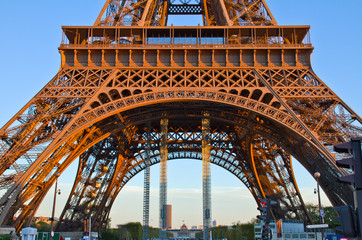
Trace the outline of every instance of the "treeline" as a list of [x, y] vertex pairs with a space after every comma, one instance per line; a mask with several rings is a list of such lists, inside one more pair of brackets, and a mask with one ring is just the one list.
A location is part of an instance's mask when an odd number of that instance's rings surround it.
[[[211, 228], [212, 238], [212, 239], [216, 240], [219, 239], [238, 240], [245, 240], [254, 239], [254, 224], [255, 220], [245, 223], [236, 223], [229, 227], [227, 226], [219, 226]], [[196, 238], [203, 239], [203, 232], [200, 232], [196, 234]]]
[[[236, 223], [229, 227], [225, 226], [212, 227], [212, 233], [213, 239], [225, 239], [231, 240], [236, 239], [240, 240], [247, 239], [254, 239], [254, 224], [256, 220], [254, 219], [246, 223]], [[137, 222], [132, 222], [122, 225], [118, 228], [110, 228], [110, 220], [109, 218], [108, 226], [108, 230], [102, 233], [101, 234], [101, 239], [108, 240], [142, 240], [142, 227], [141, 223]], [[333, 229], [341, 224], [336, 220], [337, 214], [333, 207], [327, 206], [329, 207], [323, 207], [324, 211], [324, 220], [326, 224], [328, 224], [331, 229]], [[311, 218], [314, 223], [319, 223], [319, 210], [317, 205], [310, 204], [306, 204], [307, 211], [308, 211]], [[50, 227], [48, 223], [40, 221], [37, 222], [33, 221], [31, 227], [37, 228], [39, 232], [49, 232]], [[150, 238], [159, 238], [159, 228], [155, 228], [149, 227], [149, 234]], [[200, 232], [196, 234], [196, 238], [202, 239], [204, 233]], [[167, 237], [173, 237], [171, 233], [167, 233]]]
[[[218, 226], [212, 228], [212, 233], [213, 239], [223, 239], [227, 238], [229, 240], [245, 240], [254, 239], [254, 221], [246, 223], [237, 223], [230, 227], [224, 226]], [[109, 229], [105, 232], [101, 234], [101, 239], [106, 240], [142, 240], [142, 227], [141, 223], [137, 222], [131, 222], [123, 225], [116, 229]], [[155, 228], [149, 227], [149, 235], [150, 239], [159, 237], [159, 228]], [[203, 232], [196, 233], [196, 238], [203, 239]], [[171, 233], [167, 233], [167, 237], [169, 238], [173, 237]]]
[[[132, 222], [122, 225], [120, 225], [119, 228], [115, 228], [109, 229], [105, 232], [101, 233], [101, 239], [106, 240], [141, 240], [142, 238], [143, 231], [142, 226], [140, 222]], [[155, 228], [149, 227], [149, 237], [152, 238], [158, 238], [159, 236], [159, 228]], [[173, 237], [173, 233], [167, 233], [167, 238]]]
[[[338, 215], [336, 211], [334, 210], [332, 206], [328, 206], [326, 207], [322, 206], [322, 208], [324, 211], [324, 223], [328, 224], [329, 226], [329, 228], [334, 229], [338, 226], [342, 225], [341, 224], [337, 219]], [[314, 224], [318, 224], [320, 221], [320, 216], [319, 209], [318, 205], [308, 204], [306, 204], [307, 211], [308, 211], [311, 218]]]

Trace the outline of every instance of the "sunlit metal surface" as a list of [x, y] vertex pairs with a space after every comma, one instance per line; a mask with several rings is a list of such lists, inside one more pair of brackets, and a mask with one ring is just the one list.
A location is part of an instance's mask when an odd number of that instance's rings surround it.
[[[338, 182], [337, 178], [346, 173], [335, 165], [335, 159], [341, 157], [332, 151], [332, 146], [361, 135], [361, 118], [342, 101], [311, 69], [310, 55], [313, 50], [309, 36], [309, 26], [278, 26], [264, 0], [222, 1], [114, 1], [108, 0], [94, 25], [85, 27], [63, 27], [63, 39], [59, 49], [62, 58], [60, 70], [50, 82], [32, 99], [0, 130], [0, 186], [3, 192], [0, 202], [0, 225], [13, 225], [18, 230], [25, 225], [29, 225], [40, 204], [56, 179], [55, 172], [63, 173], [73, 161], [79, 161], [79, 167], [73, 188], [60, 218], [59, 231], [77, 230], [87, 208], [92, 219], [92, 228], [105, 228], [114, 200], [127, 182], [134, 176], [149, 166], [167, 160], [184, 159], [208, 160], [232, 173], [248, 188], [254, 199], [267, 197], [279, 201], [279, 207], [274, 209], [273, 216], [280, 218], [299, 218], [310, 221], [293, 174], [291, 157], [295, 158], [312, 174], [317, 170], [321, 173], [320, 184], [333, 205], [353, 204], [352, 189]], [[168, 14], [185, 14], [186, 10], [190, 14], [202, 14], [205, 26], [185, 27], [166, 26]], [[161, 120], [169, 122], [167, 131], [162, 127]], [[205, 140], [205, 125], [210, 136]], [[145, 131], [150, 124], [150, 132]]]

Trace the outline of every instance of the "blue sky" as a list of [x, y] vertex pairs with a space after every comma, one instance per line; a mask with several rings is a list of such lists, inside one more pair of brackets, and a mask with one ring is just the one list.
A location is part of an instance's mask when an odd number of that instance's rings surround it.
[[[59, 70], [60, 56], [57, 49], [61, 40], [61, 26], [92, 25], [106, 0], [76, 0], [48, 1], [44, 0], [30, 1], [22, 0], [18, 1], [2, 0], [0, 4], [0, 106], [1, 111], [0, 122], [1, 127], [42, 88]], [[354, 0], [345, 0], [342, 5], [340, 0], [323, 1], [319, 0], [266, 0], [279, 25], [311, 25], [311, 41], [315, 48], [312, 58], [313, 68], [317, 75], [354, 110], [361, 116], [362, 110], [359, 98], [362, 87], [361, 63], [362, 51], [361, 43], [362, 35], [362, 1]], [[202, 224], [201, 173], [201, 162], [190, 160], [169, 162], [169, 188], [168, 202], [173, 205], [173, 225], [178, 228], [184, 220], [188, 226]], [[238, 221], [245, 222], [257, 215], [256, 205], [246, 188], [231, 174], [217, 167], [212, 167], [212, 193], [213, 219], [217, 219], [219, 224], [231, 224]], [[112, 225], [134, 221], [142, 221], [142, 204], [143, 172], [129, 182], [117, 199], [111, 213]], [[315, 181], [299, 164], [293, 163], [298, 184], [306, 202], [317, 203], [314, 193]], [[151, 199], [151, 225], [158, 226], [158, 166], [152, 167]], [[58, 201], [56, 214], [60, 214], [61, 209], [68, 196], [73, 180], [69, 181], [69, 176], [73, 176], [77, 165], [73, 164], [65, 175], [60, 177], [59, 184], [63, 192]], [[48, 195], [38, 212], [37, 216], [50, 216], [52, 199]], [[199, 18], [188, 17], [180, 19], [170, 19], [174, 25], [197, 25]], [[323, 203], [328, 205], [328, 201], [323, 197]]]

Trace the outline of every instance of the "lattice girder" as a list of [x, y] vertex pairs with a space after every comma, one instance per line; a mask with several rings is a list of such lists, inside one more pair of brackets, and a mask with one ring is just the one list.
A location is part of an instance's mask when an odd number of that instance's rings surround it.
[[263, 195], [274, 200], [279, 202], [278, 206], [273, 209], [274, 216], [277, 218], [292, 218], [303, 219], [307, 222], [312, 222], [299, 191], [292, 171], [291, 160], [291, 156], [280, 147], [278, 146], [269, 139], [267, 139], [260, 135], [254, 135], [252, 142], [252, 157], [251, 157], [258, 181], [262, 185]]
[[[50, 99], [45, 98], [39, 99], [35, 98], [30, 102], [12, 119], [1, 129], [0, 149], [0, 154], [2, 161], [0, 169], [0, 173], [4, 177], [11, 174], [12, 178], [19, 178], [24, 171], [35, 161], [37, 157], [60, 132], [84, 102], [83, 100], [74, 98]], [[7, 187], [3, 183], [0, 188]]]
[[[247, 115], [248, 117], [250, 115], [248, 111], [240, 112], [236, 112], [232, 114], [230, 113], [224, 113], [225, 109], [225, 107], [222, 107], [217, 113], [213, 113], [213, 108], [210, 109], [210, 118], [213, 119], [217, 119], [221, 117], [225, 120], [230, 123], [237, 123], [241, 125], [239, 126], [247, 126], [248, 119]], [[277, 137], [276, 141], [280, 142], [281, 140], [280, 133], [279, 135], [280, 130], [276, 125], [275, 130], [267, 130], [264, 125], [257, 124], [258, 122], [260, 123], [261, 116], [255, 115], [253, 117], [255, 123], [254, 124], [254, 131], [260, 132], [260, 134], [270, 134], [274, 131], [274, 137]], [[113, 117], [113, 118], [104, 120], [100, 125], [103, 126], [105, 125], [108, 130], [109, 131], [114, 129], [118, 129], [116, 127], [112, 127], [111, 125], [115, 125], [119, 126], [117, 122], [114, 120], [119, 119], [118, 116]], [[136, 119], [130, 119], [131, 122], [135, 123], [138, 121], [142, 122], [146, 122], [147, 120], [142, 113], [141, 115], [142, 111], [139, 112], [139, 109], [134, 109], [135, 115]], [[194, 114], [198, 112], [198, 114], [202, 116], [201, 111], [197, 109], [205, 109], [205, 107], [201, 107], [203, 103], [199, 103], [199, 105], [194, 105], [196, 109], [192, 109], [192, 114]], [[160, 115], [157, 111], [158, 108], [150, 108], [154, 110], [150, 116], [156, 119], [159, 119]], [[251, 178], [249, 178], [244, 179], [242, 175], [238, 175], [240, 176], [244, 183], [246, 179], [249, 186], [253, 186], [254, 185], [249, 183], [251, 182], [252, 183], [256, 181]], [[270, 128], [273, 124], [268, 122], [265, 118], [263, 122], [267, 124], [265, 125]], [[194, 141], [198, 139], [201, 140], [201, 134], [197, 134], [199, 135], [196, 135]], [[223, 149], [225, 146], [220, 145], [216, 145], [218, 149]], [[171, 140], [170, 144], [171, 148], [173, 146], [172, 139], [172, 134], [170, 134]], [[182, 107], [183, 108], [189, 104], [184, 103], [180, 103]], [[285, 136], [282, 138], [288, 139], [288, 136], [287, 138], [288, 135], [290, 139], [291, 134], [290, 133]], [[181, 112], [181, 114], [179, 111], [178, 116], [185, 116], [185, 114]], [[115, 181], [121, 183], [122, 183], [122, 187], [124, 186], [125, 182], [123, 181]], [[179, 136], [181, 135], [174, 131], [175, 137]], [[179, 149], [179, 146], [175, 145], [175, 147], [170, 149]], [[126, 177], [127, 182], [133, 175], [129, 175], [131, 176]], [[108, 122], [111, 124], [108, 126], [103, 123]], [[239, 118], [245, 115], [244, 120], [243, 120]], [[177, 108], [173, 108], [175, 113], [177, 112]], [[111, 205], [108, 205], [106, 209], [110, 209]], [[113, 198], [115, 198], [117, 194], [114, 194]], [[190, 137], [192, 136], [191, 140], [194, 138], [192, 134]], [[102, 200], [103, 203], [106, 200]], [[120, 131], [119, 129], [116, 131]], [[254, 190], [251, 192], [255, 192]], [[163, 109], [165, 108], [160, 108]], [[171, 111], [170, 114], [172, 113]], [[236, 117], [231, 117], [234, 116]], [[252, 123], [251, 126], [253, 125]], [[124, 177], [120, 178], [121, 179]], [[36, 179], [35, 182], [37, 181]]]
[[[213, 158], [213, 163], [223, 167], [224, 168], [229, 171], [232, 171], [234, 175], [235, 175], [240, 178], [240, 176], [235, 169], [239, 169], [240, 168], [236, 165], [230, 164], [230, 161], [221, 161], [220, 162], [221, 158]], [[169, 154], [169, 158], [170, 160], [177, 159], [184, 159], [197, 158], [195, 159], [201, 158], [201, 152], [197, 152], [195, 156], [191, 153], [187, 154], [187, 152], [179, 152], [175, 151], [175, 152]], [[136, 175], [139, 172], [143, 170], [143, 166], [141, 161], [139, 164], [140, 164], [141, 168], [134, 168], [134, 171], [132, 171], [132, 176]], [[110, 209], [109, 207], [107, 208], [103, 208], [100, 213], [106, 217], [110, 214], [109, 213]], [[126, 179], [128, 180], [124, 182], [123, 183], [119, 190], [120, 191], [121, 189], [131, 177], [130, 176]], [[97, 220], [96, 222], [101, 223], [105, 222], [106, 218], [104, 220], [102, 219]], [[153, 164], [158, 163], [159, 161], [159, 157], [157, 161], [153, 160]], [[254, 196], [255, 199], [257, 199], [261, 197], [262, 196]], [[116, 196], [112, 196], [112, 201], [111, 201], [113, 204], [113, 201]], [[95, 227], [99, 227], [95, 222]], [[152, 158], [154, 159], [158, 157], [158, 156], [154, 157]]]
[[[209, 0], [193, 3], [202, 9], [205, 25], [224, 25], [208, 27], [166, 27], [169, 9], [177, 4], [158, 0], [130, 1], [108, 0], [93, 27], [63, 27], [64, 39], [59, 49], [61, 56], [61, 68], [57, 75], [17, 114], [0, 131], [0, 189], [10, 181], [14, 182], [0, 200], [0, 224], [14, 224], [18, 230], [29, 215], [30, 220], [55, 179], [54, 172], [63, 172], [76, 157], [81, 156], [81, 165], [97, 168], [102, 161], [102, 145], [114, 141], [105, 152], [110, 154], [107, 182], [91, 201], [80, 180], [89, 181], [102, 175], [101, 171], [79, 169], [68, 205], [74, 208], [96, 203], [102, 211], [91, 209], [91, 215], [104, 227], [114, 200], [124, 185], [136, 174], [144, 169], [144, 152], [141, 146], [144, 126], [149, 121], [154, 126], [159, 126], [160, 116], [166, 116], [172, 124], [168, 135], [169, 159], [180, 158], [202, 159], [200, 143], [202, 137], [199, 126], [193, 122], [202, 119], [202, 111], [210, 112], [212, 140], [211, 161], [236, 175], [247, 187], [256, 199], [276, 192], [281, 196], [283, 205], [297, 215], [305, 210], [294, 180], [286, 179], [292, 175], [289, 155], [294, 156], [312, 175], [317, 168], [321, 174], [320, 183], [333, 205], [352, 204], [352, 189], [337, 182], [337, 178], [346, 173], [336, 166], [331, 146], [354, 136], [362, 136], [361, 118], [351, 109], [315, 75], [311, 67], [310, 55], [313, 49], [308, 38], [309, 26], [278, 26], [264, 0], [221, 1]], [[155, 141], [151, 147], [151, 164], [158, 163], [160, 144]], [[264, 136], [266, 145], [257, 157], [252, 150], [258, 147], [254, 136]], [[73, 214], [70, 209], [63, 217], [71, 222], [79, 220], [85, 213]], [[287, 165], [287, 170], [269, 174], [267, 167], [280, 168], [282, 164]], [[152, 133], [154, 139], [159, 139], [157, 128]], [[119, 137], [130, 145], [119, 144]], [[259, 176], [264, 177], [262, 181], [256, 181]], [[120, 25], [133, 25], [128, 28]]]
[[[229, 93], [208, 91], [174, 91], [168, 90], [170, 91], [153, 92], [142, 94], [135, 91], [136, 95], [118, 99], [113, 102], [103, 103], [99, 106], [92, 109], [90, 103], [86, 104], [84, 108], [88, 110], [85, 116], [96, 116], [93, 121], [94, 123], [121, 110], [116, 109], [117, 106], [129, 108], [128, 104], [138, 106], [144, 105], [144, 101], [147, 99], [149, 105], [153, 99], [154, 103], [162, 102], [166, 102], [170, 101], [170, 98], [175, 98], [177, 101], [189, 99], [193, 101], [198, 100], [211, 100], [217, 102], [226, 102], [226, 104], [240, 107], [240, 103], [246, 109], [250, 111], [251, 110], [270, 118], [271, 115], [274, 119], [285, 126], [289, 126], [294, 130], [299, 131], [302, 136], [306, 137], [306, 134], [291, 117], [287, 118], [283, 116], [288, 116], [285, 111], [281, 111], [276, 108], [257, 101], [251, 98], [256, 95], [249, 94], [249, 98], [243, 97], [233, 94], [233, 92]], [[80, 125], [84, 129], [92, 123], [90, 119], [86, 120], [76, 121], [73, 119], [73, 126], [67, 127], [68, 133], [63, 133], [65, 137], [73, 134], [71, 131], [75, 132], [76, 126]], [[106, 87], [98, 89], [98, 96], [99, 96], [108, 90], [110, 91], [118, 88], [108, 88]], [[113, 77], [108, 77], [108, 82], [106, 80], [105, 83], [110, 83]], [[106, 76], [115, 76], [114, 72]], [[80, 115], [79, 119], [85, 118]], [[116, 91], [121, 92], [122, 88]], [[87, 123], [88, 125], [82, 125], [80, 124]], [[97, 119], [97, 114], [101, 115]], [[282, 118], [286, 119], [281, 122]], [[93, 99], [101, 99], [97, 98], [93, 97]], [[106, 112], [107, 116], [103, 116]], [[74, 125], [75, 121], [78, 125]]]
[[244, 0], [240, 1], [226, 0], [216, 1], [212, 0], [198, 1], [193, 2], [181, 0], [177, 2], [172, 1], [150, 0], [135, 1], [129, 0], [125, 1], [115, 0], [108, 0], [105, 4], [94, 25], [97, 26], [166, 26], [168, 15], [177, 14], [194, 14], [203, 16], [205, 26], [242, 25], [275, 25], [277, 24], [265, 1], [263, 0]]
[[[183, 144], [172, 144], [172, 142], [169, 144], [170, 148], [170, 151], [175, 151], [174, 153], [178, 154], [177, 153], [178, 149], [184, 149], [184, 151], [188, 151], [192, 149], [185, 148], [186, 145], [184, 145], [185, 139], [181, 142], [183, 142]], [[286, 209], [290, 211], [290, 210], [295, 211], [296, 214], [306, 214], [304, 213], [306, 212], [302, 213], [305, 209], [301, 209], [301, 205], [297, 210], [295, 205], [287, 205]], [[179, 138], [175, 138], [175, 140], [171, 140], [176, 142], [180, 142], [180, 137], [183, 136], [187, 136], [187, 129], [183, 134], [181, 133], [175, 133], [176, 132], [171, 133], [171, 137], [174, 133], [175, 135], [175, 136], [179, 136]], [[136, 172], [131, 175], [133, 176], [138, 172], [142, 170], [145, 166], [140, 169], [135, 167], [135, 171]], [[157, 152], [160, 146], [159, 144], [156, 144], [153, 151]], [[198, 137], [192, 139], [196, 140], [201, 141], [201, 134], [198, 134]], [[230, 167], [231, 167], [237, 168], [238, 167], [232, 164], [226, 164]], [[200, 156], [201, 147], [199, 146], [198, 155]], [[287, 191], [286, 195], [295, 194], [295, 192], [288, 193]], [[172, 154], [170, 158], [170, 159], [174, 159], [174, 155]], [[103, 211], [105, 210], [102, 207], [102, 213], [108, 213]], [[247, 171], [244, 170], [244, 174], [246, 172], [251, 172], [251, 170]], [[192, 155], [189, 155], [189, 158], [193, 158]], [[136, 139], [136, 144], [140, 141]], [[142, 161], [138, 163], [142, 166]], [[119, 187], [123, 187], [125, 183], [124, 183]], [[240, 160], [237, 165], [241, 164]], [[160, 135], [159, 135], [157, 139], [160, 139]], [[217, 149], [221, 149], [223, 148], [217, 147]], [[242, 169], [246, 169], [248, 168], [242, 167]], [[222, 164], [223, 167], [225, 167], [225, 164]], [[154, 160], [153, 159], [153, 164], [155, 164]], [[255, 178], [254, 181], [250, 181], [255, 183]], [[296, 201], [295, 204], [299, 204]], [[127, 178], [128, 182], [129, 178]], [[259, 198], [261, 197], [259, 194]], [[176, 155], [179, 156], [180, 158], [180, 155]], [[213, 146], [215, 146], [214, 143]]]
[[[290, 207], [288, 208], [290, 209], [294, 209], [296, 208], [292, 206]], [[179, 149], [181, 147], [176, 147], [176, 149]], [[186, 147], [184, 145], [183, 144], [182, 148]], [[280, 141], [280, 139], [275, 140], [278, 141]], [[299, 212], [300, 214], [300, 210], [301, 210], [299, 207]], [[159, 116], [159, 114], [155, 114], [158, 116]], [[236, 120], [232, 121], [235, 122], [235, 121]], [[173, 143], [169, 144], [172, 145], [172, 144]], [[199, 137], [200, 139], [200, 136]], [[298, 142], [298, 144], [299, 144], [299, 143]], [[156, 149], [157, 149], [157, 148], [156, 147]]]
[[[29, 225], [31, 220], [45, 195], [48, 191], [55, 180], [55, 172], [62, 173], [73, 161], [80, 154], [95, 143], [94, 141], [99, 141], [108, 137], [111, 133], [101, 133], [97, 128], [93, 127], [73, 136], [51, 155], [48, 160], [44, 162], [38, 167], [33, 165], [24, 173], [22, 177], [26, 176], [30, 178], [29, 182], [21, 187], [15, 184], [1, 199], [3, 205], [1, 219], [2, 222], [8, 225], [13, 225], [20, 227], [27, 218]], [[16, 201], [10, 210], [6, 209], [10, 207], [9, 202], [12, 202], [14, 197], [16, 197]]]
[[[170, 141], [171, 141], [168, 145], [172, 151], [172, 155], [171, 159], [176, 159], [174, 154], [180, 147], [177, 143], [183, 138], [180, 136], [187, 136], [187, 138], [191, 137], [190, 141], [196, 141], [196, 142], [190, 145], [195, 146], [197, 145], [197, 141], [199, 142], [201, 141], [201, 133], [197, 134], [196, 139], [192, 133], [187, 134], [187, 130], [184, 134], [173, 132], [170, 133]], [[142, 161], [136, 160], [139, 164], [143, 165], [143, 159], [145, 154], [139, 144], [142, 140], [134, 139], [134, 143], [137, 148], [131, 147], [135, 152], [134, 157], [130, 158], [130, 162], [136, 161], [133, 159], [141, 158]], [[141, 169], [134, 164], [130, 164], [134, 167], [128, 171], [135, 172], [129, 176], [123, 176], [124, 180], [118, 181], [118, 186], [119, 190], [124, 186], [129, 179], [137, 173], [144, 169], [142, 165]], [[152, 150], [153, 154], [153, 158], [159, 159], [159, 153], [160, 141], [161, 135], [153, 133], [153, 138], [157, 140], [158, 138], [158, 143], [153, 143], [153, 147]], [[109, 206], [105, 207], [101, 207], [100, 215], [106, 216], [110, 213], [106, 209], [110, 210]], [[108, 198], [111, 196], [103, 195], [105, 198], [103, 202], [109, 202]], [[64, 222], [69, 222], [69, 225], [72, 225], [70, 219], [68, 219]], [[187, 151], [192, 150], [184, 147], [185, 145], [182, 147]], [[216, 151], [220, 151], [220, 146], [218, 146]], [[116, 186], [112, 186], [111, 189], [118, 189], [114, 187]], [[153, 161], [153, 165], [158, 162]], [[72, 220], [76, 222], [81, 219], [76, 220]], [[124, 175], [121, 171], [119, 174]], [[98, 215], [94, 214], [93, 218]], [[112, 195], [112, 199], [116, 197]], [[198, 149], [199, 153], [202, 150]], [[119, 191], [114, 191], [118, 194]], [[100, 209], [98, 205], [97, 209]], [[103, 222], [101, 221], [95, 221], [98, 222]], [[250, 182], [247, 184], [250, 185]], [[171, 142], [175, 141], [175, 143]], [[221, 154], [225, 156], [225, 154]], [[220, 159], [218, 162], [220, 163]], [[76, 224], [73, 225], [76, 226]]]
[[[118, 140], [111, 137], [99, 142], [95, 145], [87, 150], [84, 154], [81, 155], [76, 180], [66, 205], [60, 217], [61, 222], [64, 218], [69, 221], [62, 223], [64, 229], [77, 229], [81, 228], [81, 220], [85, 218], [88, 214], [84, 211], [87, 209], [89, 210], [95, 207], [99, 204], [100, 193], [106, 189], [110, 183], [110, 180], [114, 173], [114, 169], [116, 165], [114, 162], [118, 160]], [[59, 230], [59, 226], [57, 226], [58, 232]]]

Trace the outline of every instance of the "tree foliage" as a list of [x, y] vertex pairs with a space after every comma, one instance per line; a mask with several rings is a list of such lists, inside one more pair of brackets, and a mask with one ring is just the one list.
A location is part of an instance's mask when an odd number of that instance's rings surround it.
[[[142, 226], [140, 222], [132, 222], [125, 224], [116, 229], [111, 229], [111, 228], [101, 234], [103, 240], [141, 240], [142, 238], [143, 230]], [[151, 239], [160, 237], [159, 236], [159, 228], [155, 228], [149, 227], [149, 236]], [[168, 238], [173, 237], [173, 234], [167, 232], [167, 236]]]
[[325, 217], [324, 216], [325, 223], [327, 223], [328, 224], [330, 228], [335, 228], [340, 225], [340, 222], [335, 219], [339, 216], [338, 215], [337, 212], [332, 208], [334, 207], [329, 206], [328, 207], [324, 207], [324, 211]]
[[118, 229], [113, 228], [109, 228], [109, 229], [101, 234], [101, 238], [104, 240], [118, 240], [119, 238], [119, 233]]
[[33, 222], [30, 226], [37, 229], [38, 232], [49, 232], [50, 230], [50, 224], [47, 223], [42, 221], [37, 221], [39, 222]]
[[[330, 206], [324, 207], [326, 206], [322, 206], [322, 208], [324, 211], [324, 222], [329, 225], [329, 228], [334, 228], [341, 224], [334, 218], [338, 217], [338, 215], [336, 211]], [[320, 223], [320, 219], [319, 206], [317, 205], [312, 204], [308, 203], [310, 204], [306, 204], [307, 211], [309, 212], [310, 216], [311, 217], [314, 224], [316, 224]]]
[[[245, 223], [234, 223], [231, 227], [223, 226], [212, 227], [212, 233], [213, 239], [225, 239], [225, 238], [229, 240], [245, 240], [254, 239], [254, 224], [255, 220], [254, 219], [249, 222]], [[198, 238], [202, 239], [203, 237], [203, 232], [200, 232], [196, 234], [196, 238]]]
[[121, 226], [119, 229], [119, 233], [120, 237], [119, 239], [123, 240], [127, 240], [131, 239], [136, 240], [141, 240], [142, 238], [142, 227], [141, 223], [137, 222], [131, 222]]

